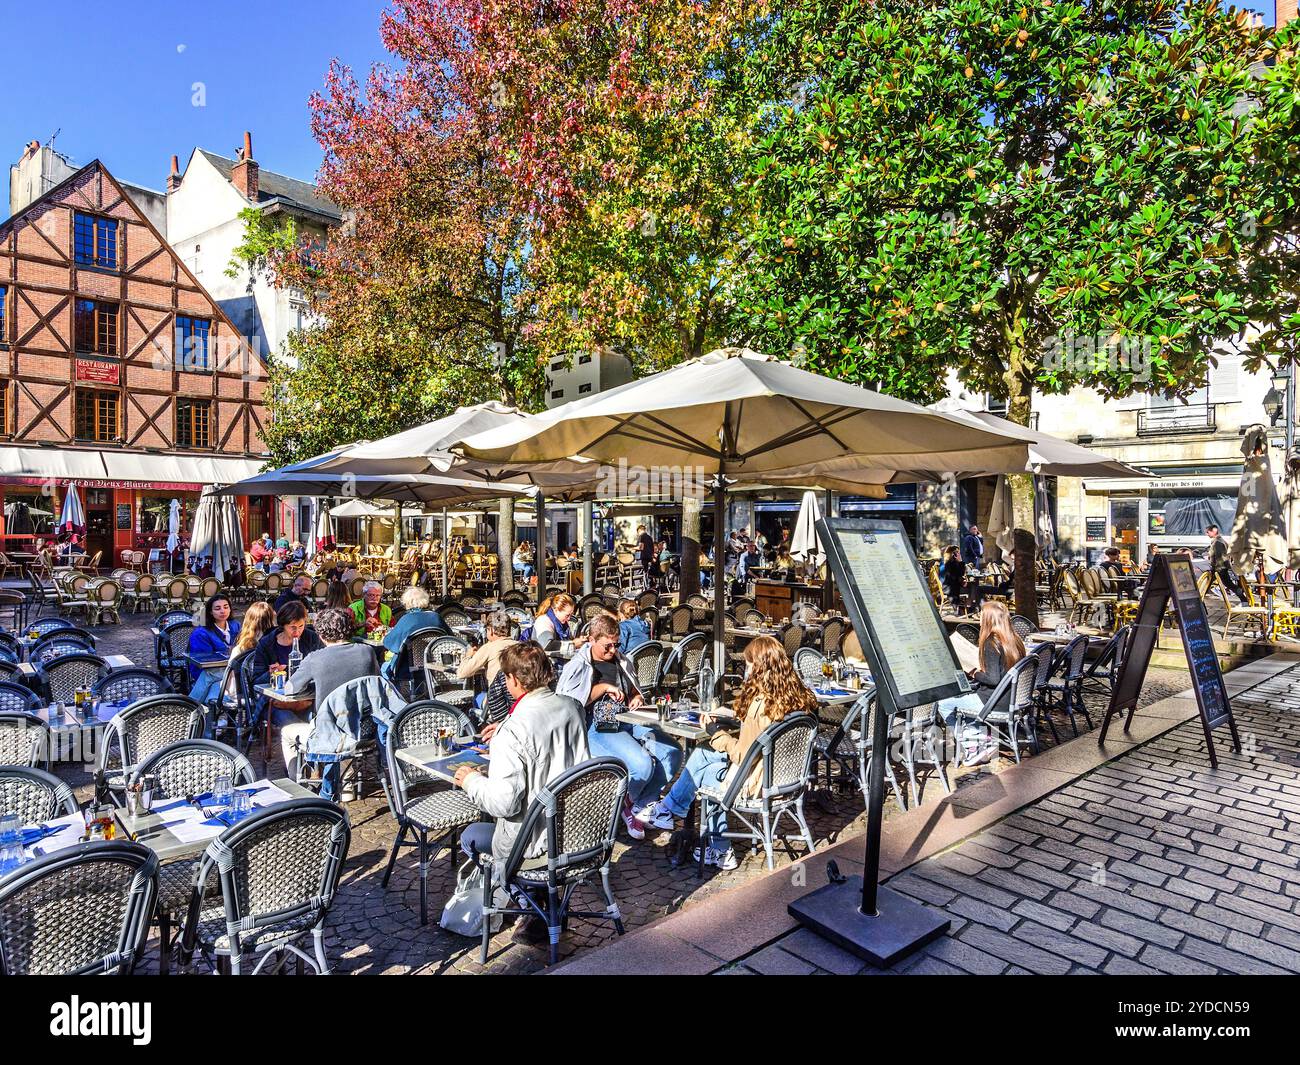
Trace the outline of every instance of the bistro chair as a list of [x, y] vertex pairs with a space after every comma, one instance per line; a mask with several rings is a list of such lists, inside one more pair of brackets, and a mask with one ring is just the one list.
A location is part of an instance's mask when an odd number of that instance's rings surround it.
[[[419, 767], [406, 762], [397, 755], [402, 749], [433, 744], [441, 730], [453, 737], [473, 736], [475, 729], [468, 713], [431, 699], [408, 703], [393, 719], [386, 736], [386, 769], [384, 791], [398, 829], [381, 883], [387, 889], [400, 848], [417, 846], [420, 881], [420, 922], [427, 925], [427, 877], [430, 854], [447, 845], [453, 868], [456, 861], [456, 848], [462, 829], [480, 820], [482, 813], [460, 788], [442, 785], [436, 779]], [[416, 838], [406, 842], [408, 831]], [[429, 842], [431, 835], [435, 842], [431, 852]]]
[[48, 725], [34, 713], [28, 712], [6, 711], [0, 713], [0, 765], [34, 767], [43, 761], [49, 764], [51, 734]]
[[651, 640], [638, 646], [628, 653], [627, 657], [637, 686], [645, 699], [649, 700], [658, 694], [656, 687], [661, 677], [660, 668], [665, 654], [669, 653], [667, 648], [657, 641]]
[[0, 655], [10, 658], [14, 663], [22, 660], [24, 656], [24, 649], [19, 637], [12, 632], [0, 630]]
[[183, 576], [171, 576], [164, 580], [162, 593], [158, 598], [160, 603], [168, 609], [185, 610], [190, 597], [189, 584]]
[[94, 651], [97, 644], [96, 638], [87, 630], [70, 625], [66, 627], [49, 631], [40, 635], [28, 648], [28, 659], [33, 662], [42, 657], [41, 653], [44, 646], [56, 640], [63, 641], [78, 642], [87, 650]]
[[806, 630], [800, 625], [792, 621], [779, 627], [775, 638], [781, 643], [787, 654], [792, 660], [799, 649], [804, 643]]
[[[438, 609], [445, 625], [450, 629], [467, 626], [472, 623], [469, 615], [463, 610], [455, 606], [449, 606]], [[531, 621], [531, 614], [529, 620]]]
[[669, 615], [669, 631], [674, 639], [679, 639], [687, 636], [692, 632], [694, 612], [689, 605], [682, 604], [673, 608]]
[[0, 590], [0, 614], [8, 610], [10, 617], [10, 627], [15, 632], [26, 632], [26, 622], [30, 606], [32, 601], [28, 594], [19, 590], [10, 588]]
[[[218, 972], [223, 963], [233, 975], [241, 975], [246, 961], [253, 962], [250, 975], [258, 975], [274, 958], [279, 960], [267, 971], [280, 972], [292, 955], [300, 973], [305, 962], [318, 976], [330, 973], [323, 942], [324, 921], [331, 909], [350, 846], [351, 831], [347, 813], [331, 802], [317, 798], [299, 798], [255, 812], [210, 842], [197, 868], [181, 939], [181, 955], [187, 962], [197, 949]], [[205, 901], [220, 889], [221, 907], [205, 908]], [[302, 948], [308, 935], [312, 940], [311, 954]]]
[[658, 677], [654, 686], [655, 694], [669, 694], [675, 700], [680, 698], [683, 691], [687, 691], [698, 682], [699, 673], [706, 660], [709, 647], [709, 638], [703, 633], [692, 633], [674, 645], [668, 653], [661, 657]]
[[40, 664], [37, 668], [38, 683], [50, 702], [73, 702], [77, 688], [91, 689], [111, 671], [104, 659], [87, 651], [72, 651]]
[[21, 825], [30, 825], [77, 813], [80, 807], [70, 787], [52, 773], [31, 767], [0, 765], [0, 813], [16, 814]]
[[1020, 762], [1020, 748], [1022, 744], [1036, 746], [1037, 742], [1034, 732], [1034, 695], [1040, 662], [1039, 656], [1030, 654], [1008, 670], [977, 712], [958, 712], [954, 729], [959, 761], [965, 748], [963, 742], [965, 729], [976, 722], [985, 726], [1000, 743], [1010, 748], [1016, 762]]
[[17, 683], [20, 681], [20, 668], [18, 663], [6, 657], [0, 657], [0, 678]]
[[1242, 638], [1268, 639], [1269, 610], [1267, 606], [1259, 605], [1256, 601], [1247, 578], [1238, 581], [1244, 596], [1244, 603], [1234, 604], [1229, 597], [1227, 589], [1221, 577], [1216, 572], [1211, 586], [1220, 598], [1226, 614], [1222, 633], [1224, 640], [1228, 639], [1233, 628], [1239, 626]]
[[[490, 854], [470, 854], [485, 869], [480, 963], [487, 962], [492, 926], [501, 915], [534, 916], [540, 918], [548, 928], [550, 964], [558, 961], [558, 942], [568, 917], [611, 921], [620, 936], [624, 931], [622, 916], [610, 888], [609, 871], [620, 814], [627, 787], [627, 768], [615, 758], [599, 758], [580, 763], [551, 780], [531, 801], [510, 854], [497, 870]], [[578, 912], [570, 909], [572, 894], [594, 874], [599, 874], [606, 907], [602, 912]], [[547, 848], [544, 856], [531, 859], [525, 857], [538, 836], [543, 834]], [[507, 895], [506, 906], [497, 906], [498, 889]]]
[[91, 605], [88, 611], [92, 619], [92, 624], [104, 624], [106, 616], [115, 624], [121, 624], [120, 609], [123, 598], [123, 585], [114, 579], [104, 579], [91, 586], [88, 593]]
[[823, 623], [821, 638], [822, 651], [825, 656], [833, 659], [842, 657], [842, 644], [848, 627], [845, 620], [841, 618], [829, 618]]
[[189, 652], [190, 640], [195, 627], [193, 621], [188, 619], [169, 624], [160, 632], [159, 645], [158, 671], [168, 678], [176, 688], [186, 687], [189, 676]]
[[0, 975], [86, 975], [99, 973], [130, 975], [141, 957], [158, 891], [158, 858], [148, 847], [125, 841], [84, 843], [37, 858], [0, 882]]
[[[39, 695], [24, 685], [11, 680], [0, 680], [0, 712], [19, 713], [33, 713], [40, 709], [43, 703]], [[2, 765], [4, 759], [0, 759]]]
[[[745, 827], [744, 831], [728, 830], [723, 836], [763, 844], [768, 869], [774, 868], [772, 849], [775, 840], [791, 838], [779, 832], [780, 819], [786, 815], [796, 822], [810, 854], [816, 849], [802, 809], [803, 797], [811, 775], [818, 720], [811, 714], [800, 711], [768, 726], [754, 741], [726, 785], [707, 785], [699, 789], [701, 827], [708, 825], [710, 808], [716, 806], [723, 812], [736, 817]], [[746, 798], [742, 794], [750, 776], [756, 768], [761, 769], [760, 792], [756, 798]], [[706, 839], [700, 839], [699, 873], [703, 877]]]
[[255, 647], [229, 657], [222, 671], [222, 680], [214, 695], [205, 708], [212, 734], [216, 739], [229, 735], [236, 749], [247, 752], [251, 744], [256, 706], [249, 689], [242, 681], [245, 662], [252, 666]]
[[1102, 693], [1109, 696], [1125, 662], [1134, 631], [1134, 626], [1123, 626], [1111, 638], [1098, 656], [1088, 664], [1085, 670], [1082, 683], [1082, 690]]
[[35, 603], [38, 619], [48, 605], [57, 609], [59, 601], [57, 589], [51, 584], [45, 584], [36, 569], [29, 569], [28, 578], [30, 592], [28, 596], [28, 607]]
[[441, 634], [424, 642], [421, 662], [426, 692], [433, 696], [440, 688], [465, 686], [455, 678], [454, 671], [469, 650], [469, 646], [466, 641], [454, 635]]
[[815, 648], [809, 647], [801, 647], [795, 651], [792, 660], [795, 670], [808, 687], [816, 687], [824, 682], [823, 665], [827, 660], [825, 656]]
[[[148, 776], [155, 776], [154, 805], [177, 799], [185, 800], [211, 793], [218, 777], [229, 777], [234, 788], [253, 783], [254, 775], [250, 764], [242, 754], [216, 741], [197, 738], [187, 738], [167, 745], [143, 757], [127, 777], [130, 783]], [[167, 972], [173, 943], [172, 926], [178, 916], [184, 914], [191, 901], [192, 889], [199, 860], [196, 856], [165, 861], [160, 867], [157, 912], [160, 934], [160, 971]], [[193, 708], [198, 705], [187, 699]]]
[[31, 623], [24, 631], [28, 633], [35, 631], [38, 638], [44, 636], [53, 631], [61, 629], [71, 629], [81, 633], [85, 630], [78, 629], [70, 620], [60, 617], [49, 617], [47, 618], [39, 618]]
[[[160, 750], [182, 740], [195, 739], [203, 734], [202, 705], [186, 696], [174, 692], [141, 696], [114, 715], [107, 725], [99, 747], [95, 777], [97, 796], [118, 802], [136, 765]], [[115, 681], [117, 675], [110, 675], [109, 681]]]
[[1083, 697], [1083, 685], [1087, 650], [1090, 640], [1085, 634], [1072, 639], [1061, 651], [1058, 658], [1060, 675], [1050, 677], [1043, 689], [1044, 707], [1048, 712], [1047, 720], [1055, 738], [1055, 730], [1051, 723], [1050, 710], [1058, 705], [1064, 710], [1068, 718], [1074, 735], [1079, 735], [1075, 714], [1076, 710], [1083, 715], [1090, 730], [1093, 724]]
[[140, 667], [130, 667], [112, 672], [98, 682], [94, 689], [94, 693], [106, 702], [117, 703], [132, 703], [141, 699], [170, 692], [172, 688], [168, 681], [155, 671]]
[[39, 649], [31, 655], [31, 664], [38, 669], [64, 655], [76, 653], [94, 653], [94, 648], [82, 637], [71, 635], [65, 638], [61, 633], [55, 633], [42, 643]]
[[1013, 631], [1023, 640], [1031, 634], [1038, 631], [1038, 627], [1029, 619], [1021, 615], [1013, 614], [1011, 620]]
[[407, 691], [403, 694], [410, 699], [426, 697], [433, 691], [427, 687], [428, 677], [425, 670], [426, 652], [429, 644], [436, 642], [449, 635], [444, 628], [430, 627], [413, 631], [406, 636], [397, 651], [397, 662], [393, 676], [405, 676]]

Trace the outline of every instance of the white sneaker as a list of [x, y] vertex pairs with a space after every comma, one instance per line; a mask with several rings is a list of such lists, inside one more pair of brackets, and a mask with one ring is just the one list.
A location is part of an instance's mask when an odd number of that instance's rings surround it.
[[650, 803], [634, 814], [635, 818], [645, 827], [660, 830], [672, 830], [675, 826], [675, 821], [673, 816], [666, 807], [656, 800]]
[[625, 808], [622, 814], [627, 833], [632, 840], [643, 840], [645, 836], [644, 828], [640, 821], [635, 817], [629, 809]]
[[[733, 848], [729, 847], [724, 851], [720, 851], [708, 846], [705, 851], [704, 864], [715, 866], [725, 871], [734, 870], [739, 866]], [[694, 861], [698, 862], [700, 858], [700, 850], [697, 846], [693, 852]]]

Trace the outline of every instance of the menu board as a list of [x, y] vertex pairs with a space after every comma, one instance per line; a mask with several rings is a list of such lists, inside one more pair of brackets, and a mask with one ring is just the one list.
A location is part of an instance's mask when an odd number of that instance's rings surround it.
[[1107, 520], [1105, 516], [1095, 517], [1085, 517], [1086, 538], [1087, 542], [1105, 542], [1107, 538]]
[[904, 709], [970, 691], [968, 682], [959, 665], [901, 522], [829, 518], [817, 525], [837, 582], [876, 679], [885, 678], [896, 709]]
[[1113, 714], [1128, 710], [1125, 728], [1131, 724], [1161, 623], [1171, 599], [1182, 638], [1212, 766], [1218, 766], [1211, 730], [1225, 724], [1230, 728], [1234, 750], [1240, 750], [1240, 744], [1203, 600], [1199, 593], [1191, 559], [1158, 554], [1153, 557], [1150, 575], [1144, 590], [1126, 657], [1113, 688], [1099, 738], [1103, 742]]

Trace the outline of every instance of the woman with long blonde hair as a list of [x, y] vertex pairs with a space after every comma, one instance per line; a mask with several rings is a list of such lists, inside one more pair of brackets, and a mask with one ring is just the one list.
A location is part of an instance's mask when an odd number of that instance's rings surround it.
[[[986, 701], [1010, 669], [1026, 657], [1027, 652], [1024, 643], [1014, 629], [1009, 611], [1004, 601], [990, 600], [982, 604], [977, 652], [981, 668], [967, 672], [975, 686], [973, 692], [963, 696], [941, 700], [936, 709], [950, 731], [954, 730], [958, 717], [968, 720], [977, 718]], [[982, 725], [972, 731], [967, 725], [961, 731], [974, 737], [966, 742], [967, 750], [958, 752], [959, 761], [968, 765], [989, 761], [998, 753], [997, 743]], [[993, 709], [1003, 709], [1009, 702], [1009, 694]]]
[[251, 651], [262, 637], [275, 626], [275, 610], [269, 602], [260, 601], [250, 604], [243, 617], [239, 634], [231, 653], [232, 658], [246, 651]]
[[[741, 724], [739, 736], [720, 731], [713, 735], [710, 747], [698, 747], [688, 759], [685, 767], [666, 797], [655, 805], [674, 817], [686, 817], [700, 787], [713, 784], [725, 789], [757, 737], [768, 727], [794, 713], [815, 711], [817, 703], [815, 695], [802, 681], [781, 644], [771, 636], [760, 636], [749, 642], [744, 651], [746, 675], [734, 703], [734, 711]], [[711, 810], [704, 862], [726, 870], [736, 868], [737, 860], [725, 834], [727, 827], [725, 813], [715, 808]], [[747, 797], [756, 797], [761, 787], [761, 766], [757, 766], [745, 784], [742, 793]]]
[[561, 643], [571, 640], [576, 649], [586, 642], [586, 637], [575, 637], [571, 629], [571, 621], [576, 613], [576, 603], [572, 596], [562, 591], [547, 598], [541, 603], [531, 631], [531, 639], [541, 645], [543, 649], [549, 652], [559, 649]]

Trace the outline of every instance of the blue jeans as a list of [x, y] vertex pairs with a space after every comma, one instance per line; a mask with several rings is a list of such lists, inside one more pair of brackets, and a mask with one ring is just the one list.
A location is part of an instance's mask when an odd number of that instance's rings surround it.
[[966, 717], [975, 717], [983, 707], [983, 701], [979, 695], [974, 693], [969, 693], [965, 695], [940, 700], [937, 705], [937, 710], [947, 729], [951, 731], [955, 724], [959, 711], [967, 711]]
[[188, 696], [203, 705], [204, 733], [205, 738], [214, 738], [214, 733], [212, 715], [209, 703], [220, 699], [220, 688], [224, 671], [202, 670], [194, 682]]
[[681, 751], [675, 744], [661, 741], [651, 727], [640, 725], [633, 726], [622, 724], [617, 732], [598, 732], [593, 724], [588, 731], [589, 748], [593, 757], [614, 757], [625, 765], [629, 773], [627, 793], [635, 808], [655, 799], [675, 774], [681, 762]]
[[[662, 803], [676, 817], [685, 818], [689, 815], [691, 806], [700, 787], [721, 785], [732, 765], [728, 754], [705, 747], [697, 747], [687, 760], [684, 770]], [[714, 805], [710, 810], [705, 830], [708, 836], [708, 845], [717, 850], [725, 850], [730, 844], [723, 835], [728, 828], [725, 813]]]
[[530, 564], [514, 564], [514, 573], [518, 574], [523, 582], [528, 582], [534, 574], [534, 567]]

